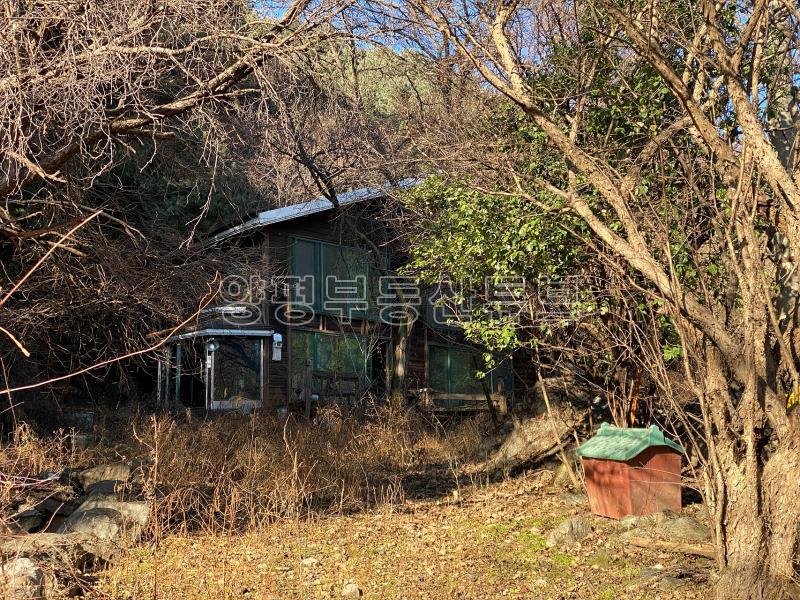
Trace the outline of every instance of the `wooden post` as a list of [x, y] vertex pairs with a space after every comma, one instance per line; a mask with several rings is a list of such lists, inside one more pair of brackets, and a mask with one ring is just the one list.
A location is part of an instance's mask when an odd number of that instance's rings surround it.
[[305, 365], [303, 372], [303, 396], [305, 411], [306, 420], [311, 418], [312, 386], [312, 367], [311, 360], [307, 359]]
[[546, 385], [542, 376], [541, 368], [537, 366], [537, 373], [542, 392], [543, 399], [545, 403], [549, 422], [551, 427], [558, 450], [559, 456], [566, 469], [572, 483], [574, 487], [575, 491], [579, 491], [581, 486], [575, 473], [571, 462], [567, 456], [561, 441], [561, 437], [557, 431], [546, 388]]

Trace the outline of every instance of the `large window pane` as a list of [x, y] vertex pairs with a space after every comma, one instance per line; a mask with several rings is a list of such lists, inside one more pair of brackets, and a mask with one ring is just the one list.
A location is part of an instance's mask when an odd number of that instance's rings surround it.
[[292, 331], [292, 375], [293, 387], [298, 388], [302, 386], [302, 373], [307, 360], [311, 360], [312, 370], [330, 373], [357, 374], [366, 376], [369, 371], [369, 357], [367, 341], [356, 337], [312, 332]]
[[292, 245], [293, 267], [292, 275], [301, 278], [292, 289], [292, 301], [306, 306], [317, 307], [319, 294], [319, 274], [317, 250], [317, 243], [296, 239]]
[[480, 381], [476, 376], [477, 369], [481, 364], [480, 360], [476, 360], [477, 355], [473, 352], [450, 349], [450, 392], [456, 394], [480, 394], [484, 392]]
[[292, 376], [293, 394], [297, 397], [302, 397], [303, 377], [306, 360], [310, 360], [313, 373], [311, 382], [312, 392], [319, 394], [322, 402], [356, 402], [364, 389], [370, 384], [371, 361], [366, 340], [357, 337], [315, 332], [294, 332], [292, 340]]
[[[377, 316], [377, 296], [379, 292], [378, 279], [380, 275], [380, 270], [371, 255], [361, 249], [312, 240], [306, 240], [297, 238], [292, 241], [291, 247], [293, 268], [292, 276], [313, 278], [313, 285], [307, 280], [302, 280], [293, 287], [291, 300], [331, 314], [361, 318]], [[328, 276], [334, 279], [328, 281]]]
[[480, 379], [475, 375], [483, 365], [480, 355], [473, 351], [443, 346], [429, 345], [428, 350], [429, 372], [429, 385], [434, 391], [455, 394], [483, 394], [483, 387]]
[[439, 346], [429, 346], [429, 387], [435, 391], [449, 393], [448, 354], [448, 348]]
[[224, 338], [219, 340], [219, 346], [215, 352], [213, 360], [214, 370], [214, 380], [213, 401], [228, 403], [232, 406], [237, 406], [247, 402], [261, 402], [261, 340], [254, 338]]
[[322, 270], [324, 311], [350, 317], [363, 314], [368, 308], [367, 300], [368, 296], [368, 265], [365, 254], [357, 249], [327, 244], [323, 244], [322, 249]]

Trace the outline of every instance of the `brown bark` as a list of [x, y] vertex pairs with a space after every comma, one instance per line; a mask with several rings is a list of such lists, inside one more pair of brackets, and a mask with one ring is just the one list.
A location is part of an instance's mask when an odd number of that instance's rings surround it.
[[389, 396], [390, 404], [395, 408], [400, 409], [405, 406], [406, 394], [407, 351], [408, 339], [413, 328], [414, 316], [412, 312], [408, 311], [406, 320], [395, 328], [395, 341], [393, 351], [393, 365]]

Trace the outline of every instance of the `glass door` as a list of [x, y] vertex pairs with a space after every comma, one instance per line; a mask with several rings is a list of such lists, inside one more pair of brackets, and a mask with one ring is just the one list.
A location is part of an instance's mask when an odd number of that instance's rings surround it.
[[210, 410], [238, 409], [247, 413], [261, 406], [263, 401], [263, 360], [264, 342], [263, 338], [247, 337], [223, 337], [207, 341], [207, 347], [209, 374], [208, 397]]

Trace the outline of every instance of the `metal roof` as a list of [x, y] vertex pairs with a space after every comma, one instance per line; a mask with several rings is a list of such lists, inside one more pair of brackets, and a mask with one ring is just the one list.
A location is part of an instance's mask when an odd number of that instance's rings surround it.
[[225, 337], [229, 336], [236, 337], [272, 337], [275, 332], [271, 329], [251, 329], [229, 328], [205, 328], [176, 335], [170, 338], [171, 341], [177, 340], [188, 339], [198, 337]]
[[619, 428], [607, 423], [602, 423], [596, 435], [579, 447], [575, 454], [581, 457], [622, 461], [630, 460], [651, 446], [665, 446], [684, 454], [684, 450], [680, 445], [666, 437], [660, 429], [655, 425], [648, 428]]
[[[205, 244], [213, 244], [254, 229], [307, 216], [329, 210], [335, 207], [331, 201], [324, 197], [288, 206], [260, 212], [257, 216], [241, 224], [223, 231], [209, 239]], [[338, 206], [344, 206], [386, 196], [393, 187], [390, 183], [380, 186], [355, 190], [337, 195]], [[396, 188], [404, 189], [415, 186], [423, 180], [416, 178], [407, 178], [398, 182]]]

